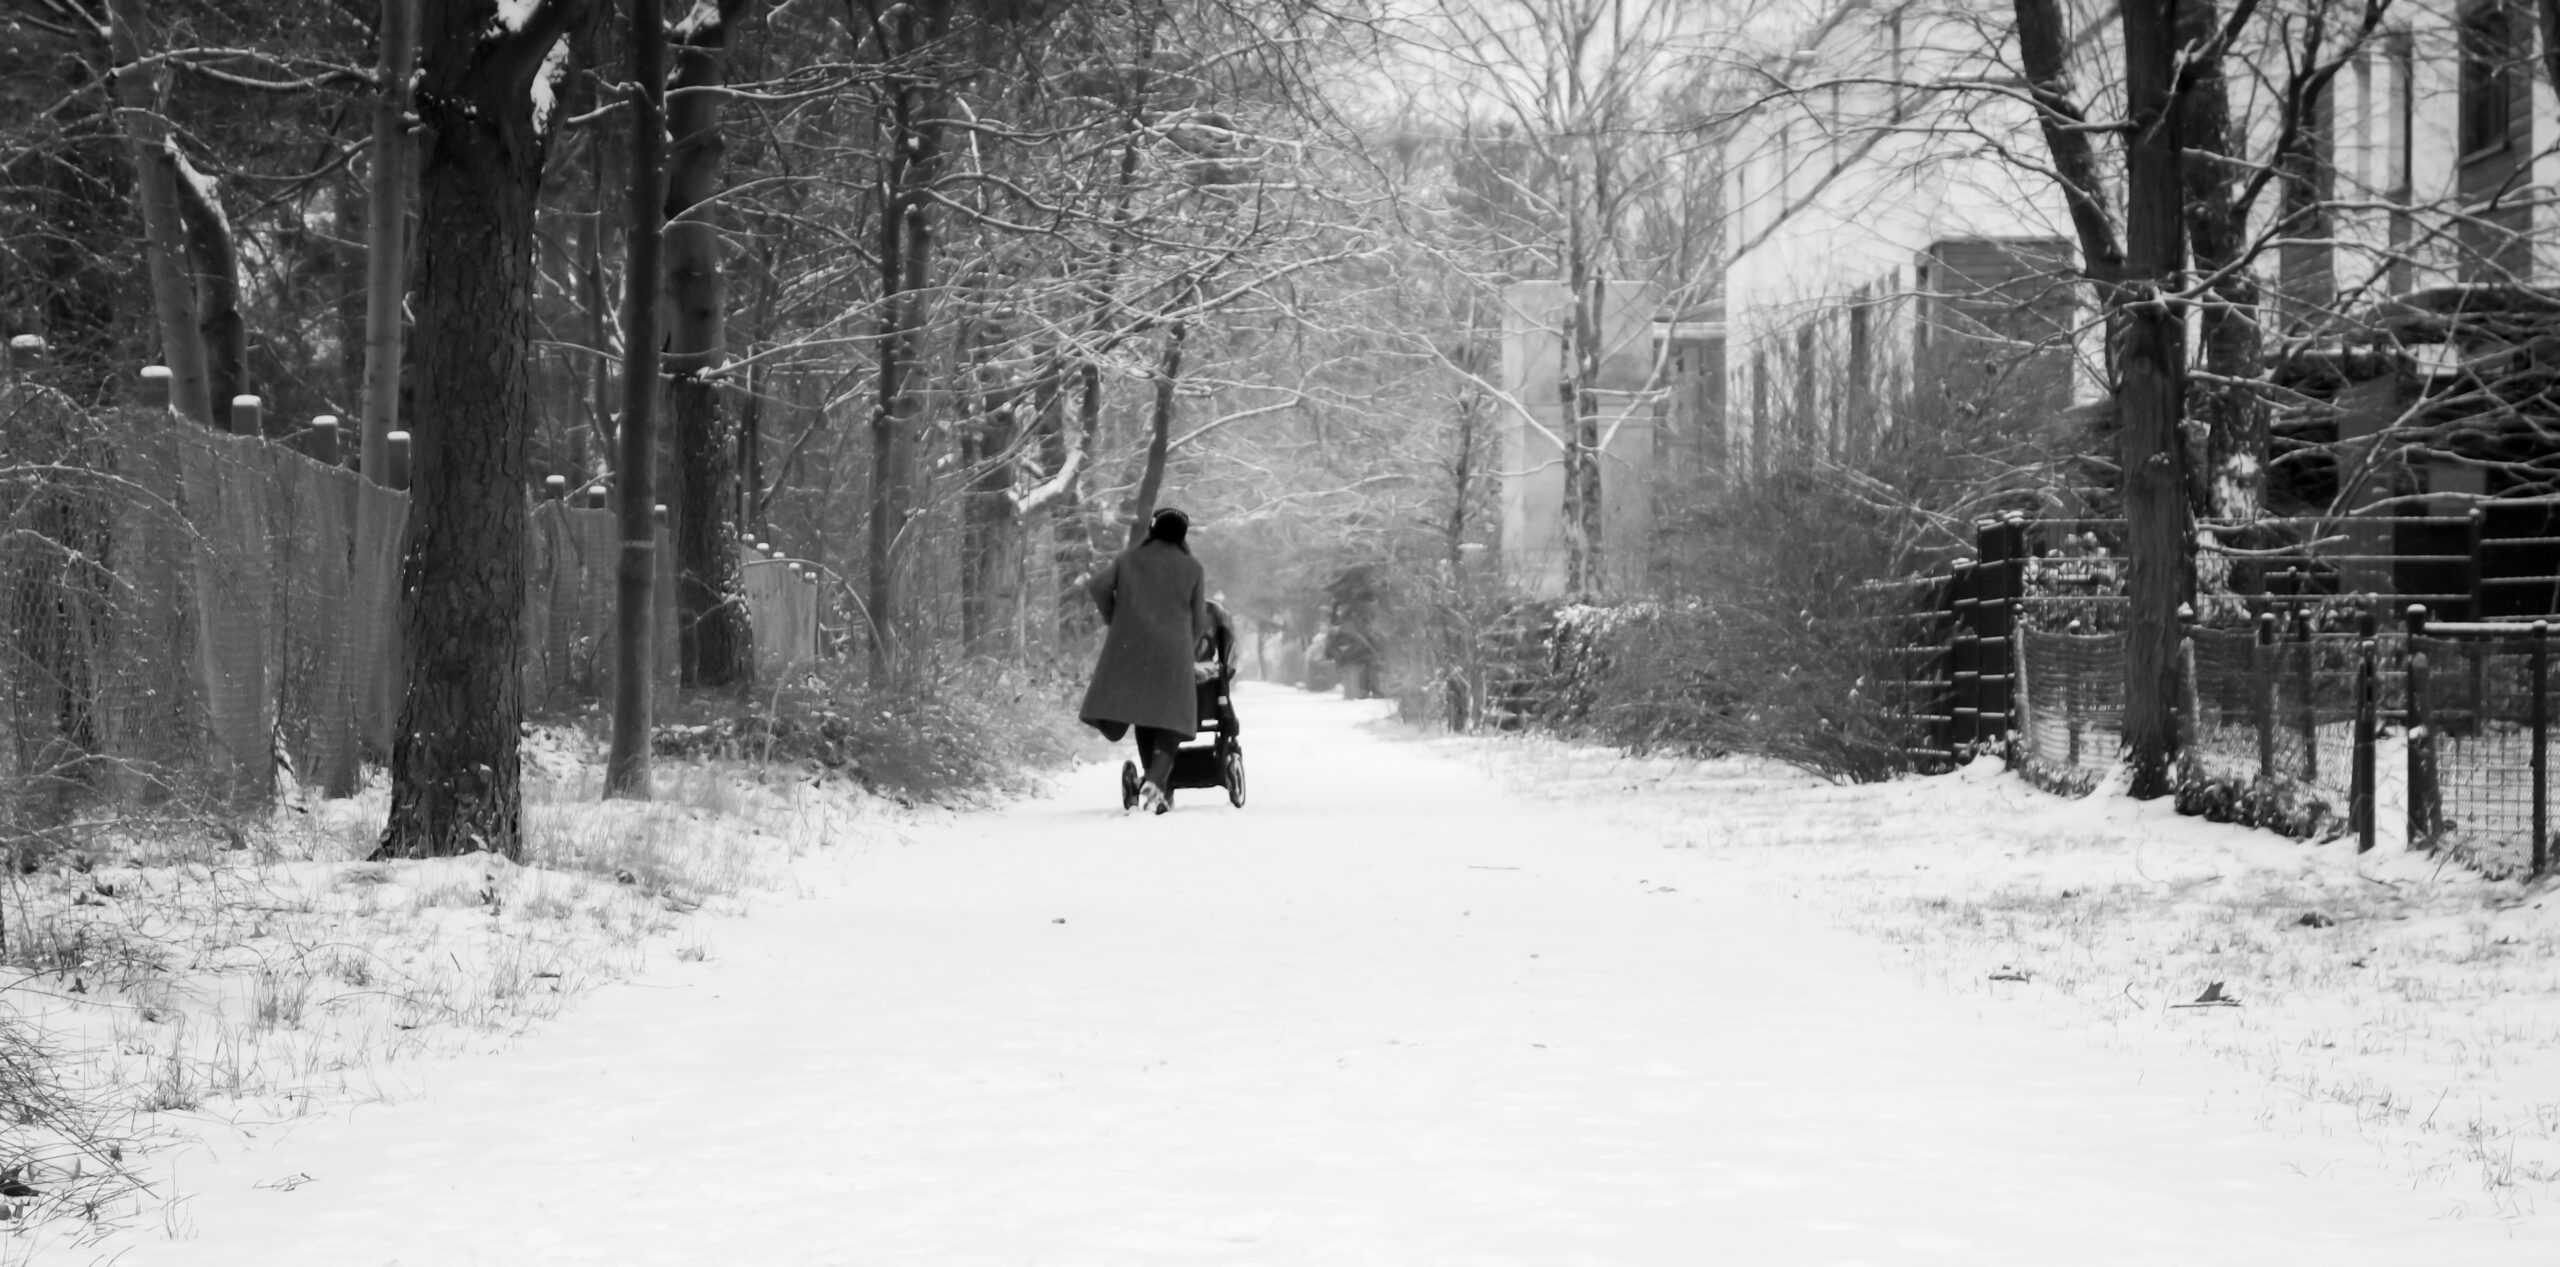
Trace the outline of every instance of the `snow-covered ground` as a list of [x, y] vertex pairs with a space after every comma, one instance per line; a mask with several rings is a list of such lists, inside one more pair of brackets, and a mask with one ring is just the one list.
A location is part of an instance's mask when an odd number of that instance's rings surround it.
[[[1080, 769], [1043, 800], [862, 830], [803, 856], [793, 894], [696, 928], [699, 951], [595, 991], [499, 1051], [405, 1062], [403, 1095], [243, 1130], [206, 1121], [201, 1145], [153, 1159], [180, 1199], [164, 1218], [58, 1254], [126, 1264], [805, 1263], [1849, 1264], [2487, 1264], [2560, 1262], [2560, 1224], [2533, 1212], [2554, 1078], [2553, 938], [2534, 891], [2444, 875], [2428, 859], [2295, 845], [2108, 799], [2065, 803], [1984, 771], [1876, 788], [1833, 788], [1754, 764], [1629, 761], [1538, 742], [1419, 738], [1377, 721], [1379, 707], [1256, 687], [1240, 697], [1254, 798], [1242, 811], [1198, 791], [1161, 819], [1120, 814], [1113, 766]], [[2240, 1007], [2173, 1008], [2219, 979]]]

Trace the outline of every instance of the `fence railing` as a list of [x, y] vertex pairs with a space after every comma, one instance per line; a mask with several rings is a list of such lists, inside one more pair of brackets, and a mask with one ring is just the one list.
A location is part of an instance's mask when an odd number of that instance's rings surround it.
[[[2387, 809], [2402, 815], [2411, 847], [2454, 849], [2488, 869], [2542, 872], [2552, 863], [2550, 634], [2554, 559], [2560, 556], [2551, 503], [2484, 504], [2464, 516], [2410, 516], [2380, 521], [2394, 532], [2460, 527], [2474, 554], [2416, 559], [2427, 569], [2464, 563], [2463, 586], [2380, 593], [2325, 588], [2296, 562], [2257, 578], [2277, 582], [2259, 593], [2216, 596], [2208, 617], [2185, 630], [2179, 661], [2179, 800], [2191, 811], [2312, 836], [2347, 833], [2371, 849]], [[1948, 761], [1995, 748], [2034, 778], [2073, 790], [2086, 789], [2118, 761], [2124, 705], [2122, 636], [2105, 579], [2112, 560], [2086, 552], [2081, 520], [2057, 534], [2085, 552], [2032, 557], [2025, 549], [2038, 525], [2018, 518], [1981, 525], [1978, 559], [1957, 562], [1940, 586], [1935, 645], [1914, 647], [1922, 698], [1943, 701], [1919, 717]], [[2453, 603], [2455, 619], [2435, 619], [2420, 594]], [[2396, 628], [2381, 628], [2374, 613], [2397, 606], [2406, 615]], [[2376, 554], [2370, 561], [2398, 568], [2406, 557]], [[2330, 563], [2366, 562], [2349, 553]]]

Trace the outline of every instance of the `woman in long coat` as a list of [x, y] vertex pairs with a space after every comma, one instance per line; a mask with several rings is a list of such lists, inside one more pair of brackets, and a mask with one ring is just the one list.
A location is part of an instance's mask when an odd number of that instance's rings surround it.
[[1196, 648], [1211, 631], [1203, 569], [1187, 550], [1188, 517], [1176, 509], [1156, 512], [1146, 539], [1124, 552], [1086, 584], [1109, 630], [1079, 715], [1113, 742], [1133, 727], [1146, 778], [1141, 791], [1142, 804], [1156, 814], [1170, 808], [1164, 793], [1177, 745], [1196, 734], [1198, 707], [1193, 670]]

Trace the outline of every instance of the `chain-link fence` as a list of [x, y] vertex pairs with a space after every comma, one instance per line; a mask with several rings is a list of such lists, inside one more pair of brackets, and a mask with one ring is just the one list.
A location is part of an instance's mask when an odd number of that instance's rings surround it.
[[41, 461], [12, 463], [3, 489], [10, 527], [0, 566], [11, 601], [1, 655], [12, 688], [0, 704], [10, 736], [9, 787], [52, 802], [41, 817], [56, 820], [77, 796], [199, 793], [221, 801], [256, 801], [269, 793], [280, 761], [328, 792], [344, 794], [356, 787], [368, 737], [387, 742], [392, 693], [378, 687], [395, 643], [389, 626], [397, 541], [407, 498], [267, 441], [168, 425], [160, 410], [81, 411], [38, 389], [13, 384], [4, 407], [13, 456]]
[[[2384, 820], [2404, 824], [2412, 848], [2450, 848], [2488, 872], [2539, 871], [2551, 862], [2554, 761], [2549, 733], [2560, 707], [2551, 697], [2550, 642], [2529, 623], [2434, 623], [2420, 632], [2314, 633], [2311, 620], [2282, 631], [2190, 628], [2182, 655], [2180, 803], [2195, 812], [2308, 836], [2379, 831]], [[2077, 791], [2091, 785], [2118, 761], [2124, 674], [2122, 634], [2019, 633], [2023, 693], [2014, 731], [2013, 760], [2039, 781]]]
[[[21, 382], [0, 384], [0, 604], [0, 786], [9, 798], [0, 815], [24, 824], [63, 823], [83, 800], [185, 795], [244, 805], [272, 796], [279, 768], [330, 796], [353, 793], [366, 763], [390, 752], [402, 692], [398, 592], [408, 497], [280, 443], [175, 424], [159, 408], [89, 411]], [[529, 708], [560, 710], [587, 706], [608, 694], [614, 660], [618, 538], [614, 512], [553, 498], [533, 506], [521, 672]], [[790, 560], [757, 560], [748, 566], [748, 602], [764, 670], [777, 671], [818, 656], [820, 592], [813, 573]], [[678, 663], [673, 542], [659, 529], [652, 658], [662, 691], [673, 694]]]
[[2541, 870], [2548, 864], [2551, 835], [2551, 727], [2550, 644], [2538, 625], [2439, 625], [2409, 640], [2410, 766], [2412, 839], [2455, 849], [2497, 870]]
[[[521, 667], [524, 699], [531, 710], [565, 710], [608, 697], [615, 665], [620, 541], [617, 512], [606, 507], [578, 506], [552, 498], [535, 506], [528, 536], [527, 590]], [[650, 661], [661, 697], [677, 689], [679, 664], [673, 535], [663, 524], [655, 532], [656, 575], [652, 591]]]

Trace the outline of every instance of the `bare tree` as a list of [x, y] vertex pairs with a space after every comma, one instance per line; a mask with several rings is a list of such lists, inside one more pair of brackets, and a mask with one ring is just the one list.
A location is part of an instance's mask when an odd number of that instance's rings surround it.
[[109, 27], [116, 65], [114, 84], [120, 124], [132, 147], [139, 198], [146, 235], [153, 304], [160, 335], [161, 357], [171, 372], [171, 405], [182, 416], [207, 427], [214, 423], [207, 359], [200, 329], [195, 287], [186, 263], [185, 228], [169, 125], [163, 109], [168, 71], [165, 61], [145, 61], [151, 31], [140, 0], [112, 0]]
[[726, 406], [722, 383], [728, 295], [715, 202], [721, 190], [726, 145], [722, 123], [725, 48], [730, 29], [748, 9], [747, 0], [698, 0], [672, 31], [675, 64], [668, 105], [670, 144], [665, 200], [667, 292], [672, 317], [667, 350], [669, 409], [679, 482], [675, 499], [681, 673], [687, 686], [738, 687], [755, 680], [755, 644], [742, 588], [737, 517], [737, 427]]
[[619, 551], [617, 560], [613, 730], [606, 780], [607, 796], [648, 798], [653, 672], [653, 597], [656, 572], [655, 507], [656, 423], [662, 351], [658, 319], [667, 174], [665, 111], [666, 30], [661, 0], [632, 0], [629, 37], [632, 87], [627, 113], [631, 147], [623, 305], [624, 382], [616, 455]]
[[416, 54], [418, 0], [381, 0], [377, 39], [379, 55], [369, 154], [371, 167], [365, 214], [366, 236], [364, 351], [360, 463], [367, 477], [380, 483], [387, 463], [388, 435], [398, 429], [403, 297], [406, 292], [405, 231], [415, 145], [408, 132], [411, 69]]
[[430, 136], [420, 177], [422, 207], [417, 292], [417, 439], [409, 542], [403, 564], [403, 623], [408, 683], [392, 754], [392, 799], [378, 855], [415, 858], [487, 850], [513, 857], [521, 854], [519, 730], [523, 709], [517, 663], [524, 605], [532, 230], [548, 120], [536, 116], [535, 88], [550, 98], [545, 69], [584, 0], [547, 0], [503, 7], [494, 0], [440, 0], [423, 12], [420, 114]]

